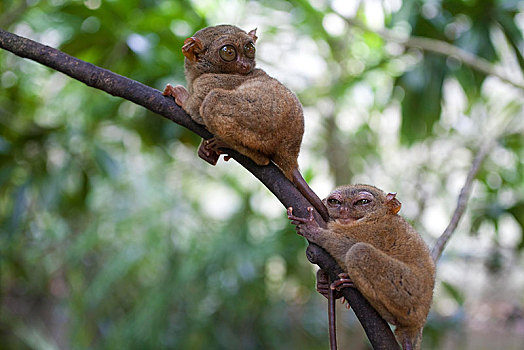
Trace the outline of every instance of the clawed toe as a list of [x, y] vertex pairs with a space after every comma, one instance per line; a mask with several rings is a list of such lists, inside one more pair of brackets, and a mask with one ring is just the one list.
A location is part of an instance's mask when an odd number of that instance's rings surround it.
[[308, 223], [313, 221], [314, 220], [313, 213], [313, 209], [312, 207], [308, 207], [307, 209], [309, 213], [310, 214], [308, 218], [302, 218], [298, 217], [293, 214], [293, 209], [294, 208], [290, 207], [287, 210], [288, 220], [292, 220], [292, 224], [297, 225], [300, 223]]
[[218, 153], [223, 153], [218, 150], [221, 148], [230, 148], [229, 145], [228, 145], [224, 142], [215, 138], [210, 138], [212, 139], [206, 140], [206, 147], [215, 151]]
[[316, 291], [325, 297], [328, 298], [330, 288], [330, 284], [328, 283], [319, 283], [317, 280]]
[[178, 85], [174, 87], [170, 84], [167, 84], [162, 94], [165, 96], [170, 96], [174, 98], [176, 104], [182, 107], [185, 103], [189, 97], [189, 93], [188, 92], [183, 86], [179, 85]]
[[207, 140], [203, 140], [200, 145], [198, 151], [198, 155], [199, 157], [207, 162], [212, 165], [216, 165], [221, 154], [208, 147], [207, 146]]
[[340, 291], [341, 289], [348, 288], [354, 288], [355, 286], [353, 282], [347, 273], [342, 273], [340, 274], [339, 275], [339, 279], [334, 281], [331, 285], [330, 287], [333, 291], [334, 290]]
[[[198, 152], [199, 157], [206, 161], [212, 165], [216, 165], [221, 154], [225, 153], [221, 151], [220, 152], [219, 148], [230, 148], [227, 144], [215, 138], [210, 139], [202, 141], [199, 147]], [[226, 155], [223, 160], [228, 161], [231, 157]]]

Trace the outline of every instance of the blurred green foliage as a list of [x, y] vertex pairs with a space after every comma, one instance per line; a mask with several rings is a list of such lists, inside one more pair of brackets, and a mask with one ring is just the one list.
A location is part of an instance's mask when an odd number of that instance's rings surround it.
[[[495, 26], [500, 28], [511, 45], [511, 51], [518, 59], [520, 69], [524, 69], [521, 51], [523, 36], [515, 22], [515, 17], [519, 12], [519, 0], [502, 1], [496, 0], [481, 1], [443, 1], [438, 9], [437, 2], [427, 1], [405, 0], [398, 12], [392, 16], [392, 23], [407, 21], [412, 29], [412, 35], [436, 39], [451, 43], [479, 57], [492, 62], [498, 59], [490, 29]], [[469, 103], [474, 103], [485, 76], [466, 65], [454, 64], [453, 57], [446, 57], [432, 53], [425, 53], [424, 59], [412, 70], [403, 74], [396, 83], [405, 90], [406, 97], [402, 105], [402, 123], [401, 132], [404, 139], [410, 142], [430, 136], [434, 123], [440, 119], [442, 93], [444, 80], [449, 75], [456, 77], [467, 95]]]
[[[295, 235], [278, 202], [240, 167], [230, 161], [211, 168], [194, 155], [199, 139], [189, 132], [133, 104], [92, 89], [44, 67], [0, 50], [0, 349], [204, 349], [327, 349], [325, 302], [314, 290], [314, 270], [304, 257], [305, 243]], [[470, 0], [357, 2], [348, 16], [342, 1], [186, 1], [101, 1], [0, 1], [0, 27], [60, 49], [74, 56], [162, 90], [166, 83], [184, 83], [181, 46], [185, 38], [206, 25], [228, 22], [244, 27], [259, 26], [259, 66], [277, 73], [291, 69], [280, 77], [298, 93], [306, 109], [305, 163], [301, 158], [302, 170], [313, 183], [330, 187], [358, 180], [398, 189], [408, 215], [429, 243], [447, 222], [428, 221], [438, 207], [450, 214], [473, 153], [496, 120], [510, 125], [479, 174], [475, 195], [461, 231], [472, 231], [474, 240], [487, 234], [489, 243], [481, 258], [491, 273], [503, 272], [524, 248], [524, 135], [522, 131], [522, 96], [491, 88], [487, 77], [452, 58], [391, 45], [376, 33], [349, 26], [341, 16], [354, 17], [368, 24], [380, 22], [391, 30], [409, 28], [409, 34], [446, 41], [500, 66], [510, 61], [520, 74], [524, 67], [522, 29], [523, 1]], [[443, 276], [426, 332], [425, 346], [438, 349], [447, 333], [457, 331], [467, 304], [467, 287]], [[341, 341], [364, 349], [363, 337], [349, 312], [339, 312]], [[305, 73], [292, 70], [299, 59], [310, 59]], [[508, 219], [517, 238], [505, 239]], [[456, 249], [446, 258], [475, 254]]]

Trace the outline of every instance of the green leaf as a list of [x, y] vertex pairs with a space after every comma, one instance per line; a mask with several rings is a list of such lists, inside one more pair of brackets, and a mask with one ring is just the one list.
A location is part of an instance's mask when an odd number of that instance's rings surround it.
[[396, 84], [403, 89], [405, 94], [402, 105], [401, 140], [409, 144], [423, 139], [431, 133], [434, 123], [438, 121], [440, 117], [441, 110], [442, 88], [447, 69], [446, 63], [443, 57], [430, 54], [426, 54], [425, 59], [412, 70], [405, 73], [397, 80]]
[[441, 285], [446, 293], [450, 296], [456, 301], [458, 305], [463, 306], [463, 305], [465, 301], [465, 297], [463, 293], [459, 289], [448, 282], [442, 280]]
[[496, 18], [501, 27], [501, 28], [509, 43], [512, 48], [515, 55], [520, 66], [521, 70], [524, 70], [524, 57], [519, 46], [522, 45], [523, 39], [522, 33], [514, 21], [514, 15], [507, 12], [496, 12]]
[[114, 160], [108, 152], [101, 148], [95, 145], [95, 149], [94, 156], [96, 161], [103, 173], [109, 176], [113, 177], [117, 176], [119, 171], [119, 167], [118, 163]]
[[521, 201], [516, 204], [507, 210], [510, 214], [511, 213], [521, 228], [521, 238], [516, 248], [520, 251], [524, 250], [524, 201]]

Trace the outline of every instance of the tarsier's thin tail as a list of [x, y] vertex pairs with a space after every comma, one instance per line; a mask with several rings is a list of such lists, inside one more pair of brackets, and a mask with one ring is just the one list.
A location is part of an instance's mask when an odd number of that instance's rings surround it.
[[423, 328], [418, 329], [399, 327], [395, 328], [395, 334], [398, 342], [402, 345], [403, 350], [420, 350], [421, 348], [422, 336]]
[[327, 209], [322, 201], [316, 194], [309, 186], [301, 174], [298, 168], [294, 168], [292, 172], [292, 181], [295, 185], [299, 191], [311, 204], [319, 213], [323, 219], [327, 222], [329, 221], [329, 215]]
[[337, 350], [336, 329], [336, 320], [335, 295], [335, 291], [329, 287], [328, 302], [328, 316], [329, 334], [330, 350]]

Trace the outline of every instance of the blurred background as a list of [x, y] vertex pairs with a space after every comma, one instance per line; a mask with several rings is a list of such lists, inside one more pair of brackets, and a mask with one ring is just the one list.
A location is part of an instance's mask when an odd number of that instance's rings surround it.
[[[423, 349], [524, 349], [524, 112], [523, 56], [524, 1], [508, 0], [344, 0], [284, 1], [278, 0], [128, 1], [4, 0], [0, 2], [0, 27], [59, 49], [74, 56], [162, 90], [167, 83], [184, 84], [182, 46], [184, 39], [202, 27], [223, 23], [235, 24], [248, 31], [258, 27], [257, 64], [297, 93], [305, 108], [306, 132], [299, 162], [303, 173], [321, 198], [337, 185], [368, 182], [398, 195], [403, 207], [400, 213], [413, 224], [431, 247], [448, 224], [475, 154], [484, 143], [496, 140], [480, 170], [466, 213], [439, 263], [434, 302], [424, 334]], [[233, 161], [212, 167], [195, 156], [199, 137], [139, 106], [91, 88], [36, 63], [0, 50], [0, 349], [328, 349], [326, 302], [314, 289], [315, 268], [305, 257], [306, 242], [287, 221], [284, 208], [255, 178]], [[338, 308], [339, 348], [370, 349], [353, 312]], [[465, 64], [453, 46], [476, 56]]]

